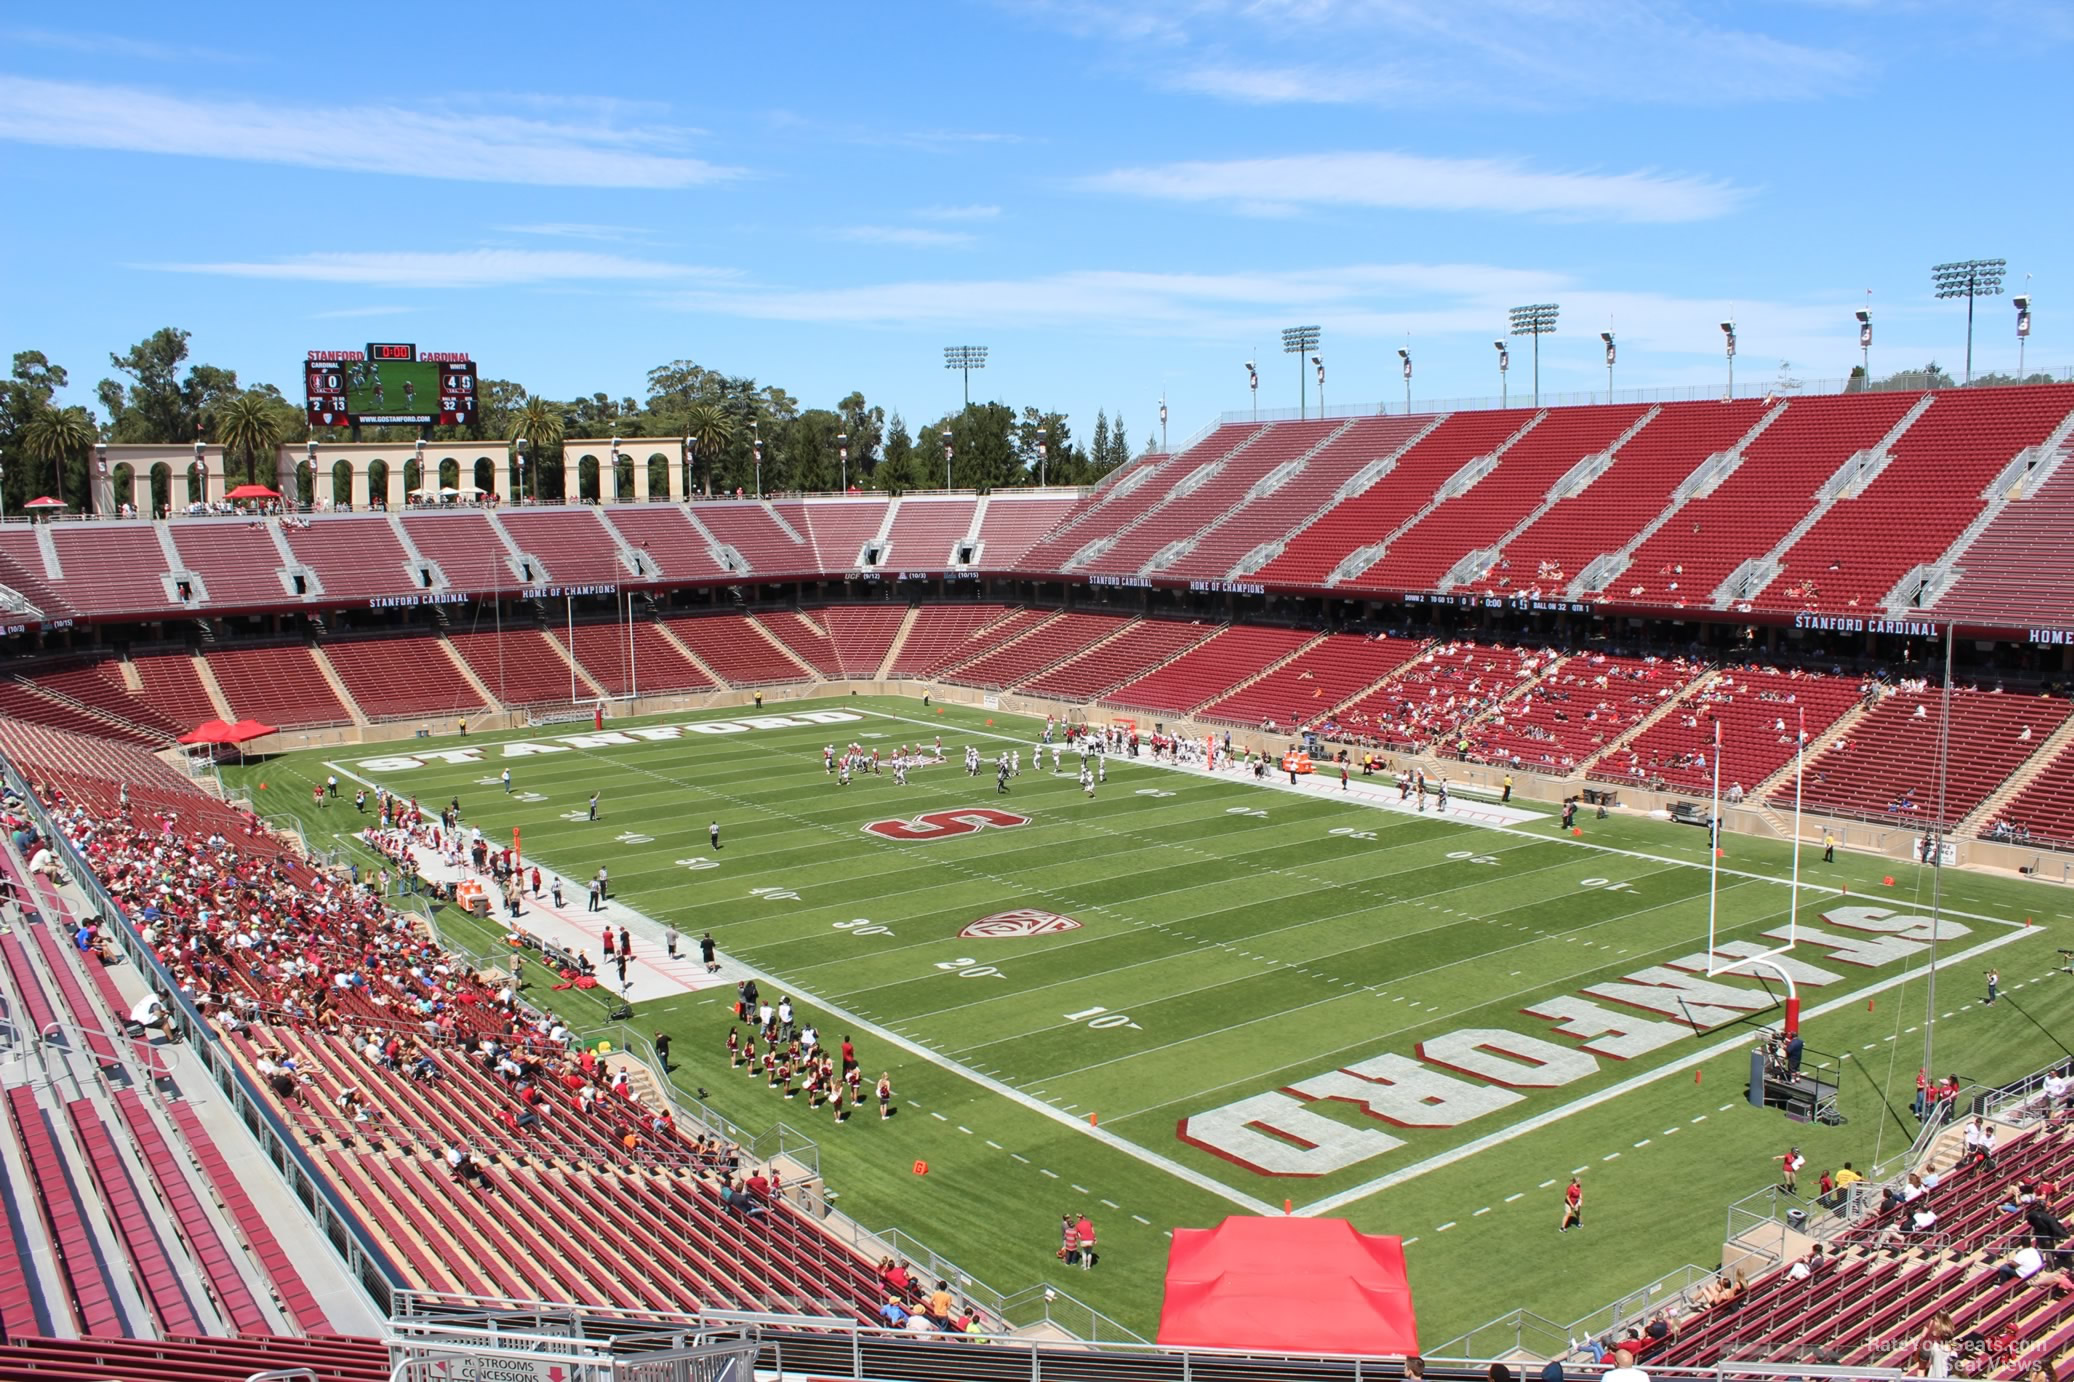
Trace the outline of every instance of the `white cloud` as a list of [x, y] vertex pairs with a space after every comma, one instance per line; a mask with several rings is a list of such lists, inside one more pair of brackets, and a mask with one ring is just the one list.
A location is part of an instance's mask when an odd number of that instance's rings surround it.
[[291, 103], [220, 100], [127, 87], [0, 76], [0, 140], [43, 145], [212, 158], [459, 181], [578, 187], [679, 188], [740, 176], [742, 172], [681, 154], [684, 131], [656, 128], [627, 128], [599, 119], [557, 121], [464, 111], [375, 105], [326, 108]]
[[653, 238], [644, 228], [604, 224], [565, 222], [541, 223], [502, 226], [495, 228], [504, 233], [552, 238], [575, 239], [614, 243], [645, 242]]
[[986, 204], [972, 204], [970, 205], [936, 206], [921, 209], [915, 213], [920, 218], [929, 220], [963, 222], [997, 219], [1002, 211], [998, 205]]
[[951, 248], [967, 246], [973, 242], [974, 236], [965, 232], [913, 227], [858, 225], [841, 228], [833, 232], [836, 238], [858, 242], [913, 248]]
[[248, 56], [196, 45], [162, 43], [125, 35], [84, 32], [68, 32], [31, 28], [16, 28], [0, 32], [0, 40], [10, 43], [85, 54], [92, 56], [165, 63], [243, 63], [253, 60]]
[[251, 279], [429, 288], [473, 288], [555, 282], [597, 281], [678, 283], [688, 279], [725, 280], [733, 275], [729, 270], [675, 264], [593, 252], [480, 249], [461, 251], [399, 252], [318, 252], [269, 261], [146, 264], [139, 266], [162, 271]]
[[1720, 180], [1645, 170], [1621, 173], [1535, 170], [1517, 159], [1445, 159], [1390, 152], [1347, 152], [1221, 161], [1194, 161], [1116, 170], [1081, 180], [1086, 188], [1159, 200], [1225, 204], [1257, 211], [1302, 206], [1343, 206], [1381, 209], [1496, 212], [1584, 220], [1686, 222], [1714, 218], [1734, 209], [1746, 193]]

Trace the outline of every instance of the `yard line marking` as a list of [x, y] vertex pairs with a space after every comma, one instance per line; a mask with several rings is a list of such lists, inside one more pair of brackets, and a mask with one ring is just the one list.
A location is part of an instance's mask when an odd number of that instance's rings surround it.
[[1585, 1172], [1589, 1168], [1580, 1166], [1582, 1167], [1573, 1168], [1572, 1175], [1579, 1175]]
[[1040, 1174], [1052, 1179], [1059, 1179], [1059, 1176], [1054, 1172], [1046, 1168], [1039, 1168]]
[[1633, 1144], [1634, 1149], [1639, 1149], [1651, 1144], [1652, 1139], [1645, 1138]]
[[[1331, 1196], [1298, 1208], [1297, 1212], [1309, 1216], [1328, 1214], [1380, 1191], [1450, 1165], [1647, 1086], [1747, 1046], [1747, 1036], [1735, 1033], [1695, 1052], [1573, 1100], [1515, 1124], [1461, 1144]], [[1920, 977], [1920, 972], [1905, 972], [1848, 993], [1803, 1013], [1804, 1020], [1843, 1010]], [[2038, 932], [2018, 926], [1957, 954], [1946, 963], [1960, 964]]]
[[1100, 1202], [1106, 1207], [1113, 1210], [1120, 1210], [1120, 1205], [1103, 1198]]
[[1622, 1154], [1616, 1151], [1605, 1155], [1601, 1161], [1608, 1161], [1619, 1158]]
[[972, 1130], [959, 1124], [958, 1131], [967, 1135], [972, 1135]]
[[1402, 1246], [1408, 1246], [1420, 1240], [1415, 1235], [1414, 1237], [1406, 1238], [1402, 1240]]
[[1438, 1232], [1444, 1232], [1449, 1230], [1456, 1226], [1456, 1221], [1449, 1221], [1438, 1226], [1435, 1231]]
[[[1517, 1192], [1505, 1198], [1504, 1203], [1508, 1204], [1523, 1198], [1524, 1192]], [[1553, 1185], [1553, 1182], [1548, 1183]]]
[[940, 1112], [931, 1111], [931, 1116], [939, 1121], [948, 1121]]
[[1662, 1135], [1666, 1136], [1675, 1134], [1683, 1130], [1678, 1127], [1667, 1128]]
[[1915, 1026], [1912, 1026], [1906, 1029], [1906, 1034], [1914, 1034], [1919, 1028]]
[[1954, 1012], [1948, 1012], [1942, 1015], [1945, 1019], [1950, 1019], [1956, 1016]]
[[1727, 1111], [1735, 1106], [1733, 1100], [1732, 1102], [1721, 1105], [1718, 1111]]
[[1866, 1043], [1861, 1048], [1861, 1050], [1874, 1050], [1877, 1043]]
[[1005, 1150], [998, 1144], [989, 1139], [986, 1143], [989, 1147], [998, 1150]]
[[1696, 1124], [1706, 1120], [1707, 1116], [1703, 1114], [1696, 1116], [1690, 1120], [1690, 1123]]
[[1012, 1159], [1016, 1160], [1025, 1164], [1029, 1164], [1029, 1158], [1016, 1153], [1010, 1153]]
[[1149, 1226], [1149, 1220], [1137, 1214], [1132, 1214], [1131, 1218], [1142, 1225]]
[[1083, 1194], [1091, 1193], [1084, 1187], [1074, 1183], [1071, 1188], [1077, 1192]]
[[1556, 1181], [1553, 1179], [1543, 1181], [1538, 1188], [1546, 1189], [1555, 1185]]
[[1486, 1206], [1479, 1209], [1473, 1212], [1472, 1217], [1480, 1216], [1490, 1212], [1490, 1207]]

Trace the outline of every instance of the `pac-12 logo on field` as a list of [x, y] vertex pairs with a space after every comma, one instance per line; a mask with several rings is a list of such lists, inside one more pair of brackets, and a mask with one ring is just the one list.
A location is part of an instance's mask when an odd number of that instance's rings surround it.
[[962, 808], [925, 813], [908, 820], [884, 820], [871, 822], [862, 827], [865, 833], [900, 842], [919, 842], [970, 834], [986, 828], [1004, 828], [1027, 825], [1030, 818], [994, 808]]
[[1020, 938], [1059, 933], [1081, 928], [1081, 923], [1070, 917], [1035, 909], [1017, 909], [984, 917], [969, 924], [960, 931], [960, 938]]

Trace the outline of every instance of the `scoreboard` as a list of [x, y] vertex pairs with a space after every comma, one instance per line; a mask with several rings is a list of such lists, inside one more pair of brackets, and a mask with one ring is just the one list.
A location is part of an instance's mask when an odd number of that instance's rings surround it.
[[474, 422], [477, 414], [477, 367], [465, 353], [422, 352], [412, 343], [369, 343], [364, 350], [308, 351], [305, 366], [306, 411], [311, 427], [355, 426], [366, 424], [466, 426]]

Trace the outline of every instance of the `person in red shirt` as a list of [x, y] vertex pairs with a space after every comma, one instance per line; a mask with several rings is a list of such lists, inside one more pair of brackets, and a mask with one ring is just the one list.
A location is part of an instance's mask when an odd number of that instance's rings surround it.
[[854, 1046], [850, 1036], [845, 1035], [840, 1048], [843, 1071], [845, 1075], [857, 1068]]
[[1572, 1226], [1581, 1228], [1581, 1214], [1582, 1192], [1581, 1185], [1577, 1178], [1573, 1175], [1564, 1193], [1562, 1215], [1558, 1232], [1567, 1232]]
[[1083, 1270], [1090, 1270], [1098, 1260], [1096, 1232], [1089, 1217], [1083, 1213], [1079, 1218], [1075, 1230], [1080, 1246], [1081, 1266]]

